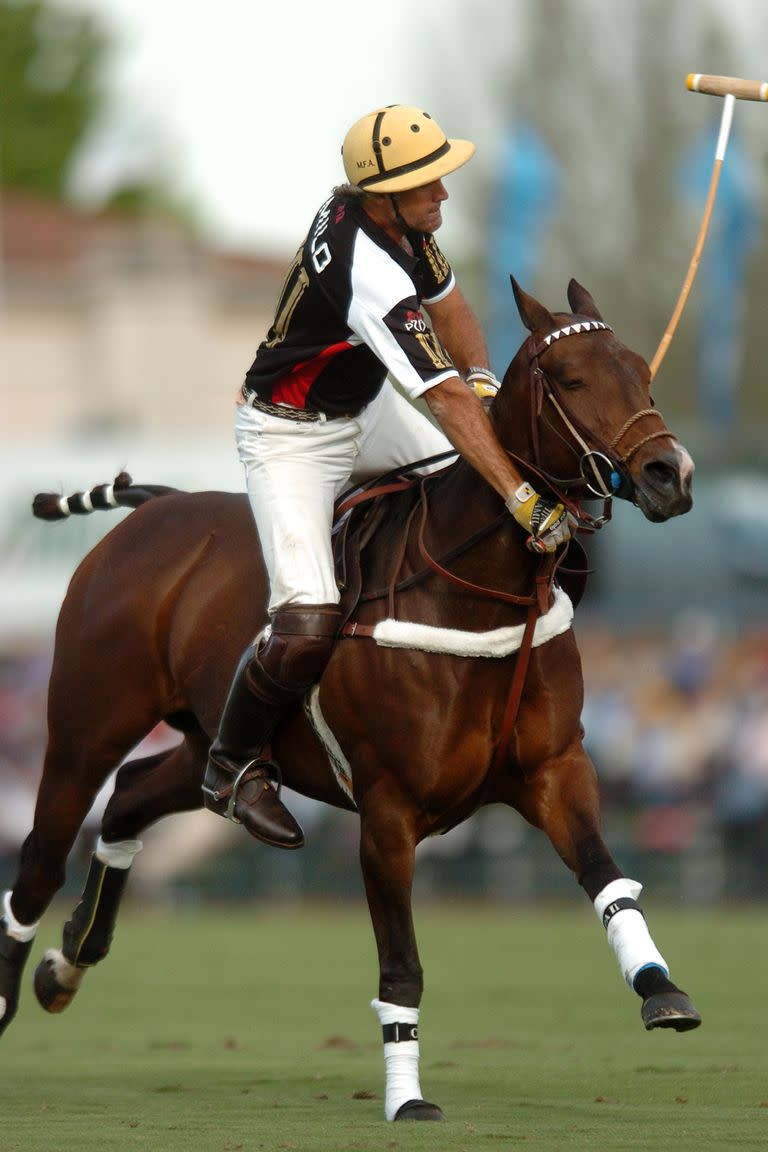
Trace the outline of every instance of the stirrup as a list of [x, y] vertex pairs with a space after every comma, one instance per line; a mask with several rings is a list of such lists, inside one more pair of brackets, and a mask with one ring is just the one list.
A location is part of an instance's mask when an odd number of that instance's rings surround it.
[[[237, 824], [243, 823], [234, 813], [241, 785], [251, 780], [262, 778], [272, 780], [276, 785], [275, 790], [279, 801], [282, 788], [282, 775], [279, 765], [269, 757], [263, 757], [259, 754], [245, 763], [233, 776], [232, 782], [219, 789], [208, 788], [204, 779], [201, 790], [217, 805], [228, 799], [225, 810], [212, 809], [223, 817]], [[230, 775], [229, 768], [209, 753], [209, 762], [225, 776]]]
[[209, 756], [202, 788], [205, 807], [217, 814], [242, 826], [254, 838], [274, 847], [286, 849], [301, 848], [305, 842], [302, 829], [280, 798], [281, 780], [278, 766], [268, 756], [268, 749], [264, 747], [244, 765], [241, 759], [231, 761], [222, 754], [223, 764], [217, 756]]

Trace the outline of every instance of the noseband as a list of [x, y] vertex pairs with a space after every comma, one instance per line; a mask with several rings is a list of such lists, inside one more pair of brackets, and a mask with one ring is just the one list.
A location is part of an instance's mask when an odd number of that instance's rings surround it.
[[[637, 422], [648, 417], [654, 417], [663, 421], [661, 413], [654, 407], [643, 409], [630, 416], [609, 443], [602, 442], [569, 411], [562, 399], [557, 397], [555, 381], [540, 367], [539, 357], [557, 341], [571, 335], [599, 331], [610, 333], [614, 330], [602, 321], [586, 320], [572, 323], [547, 335], [536, 345], [529, 336], [528, 347], [531, 404], [530, 408], [532, 443], [536, 466], [541, 470], [539, 435], [539, 424], [545, 395], [551, 403], [576, 444], [582, 451], [579, 461], [580, 476], [569, 480], [550, 478], [558, 487], [567, 489], [576, 485], [586, 485], [590, 492], [607, 500], [612, 498], [622, 487], [631, 485], [626, 466], [640, 448], [655, 438], [672, 437], [668, 429], [658, 430], [640, 439], [621, 454], [617, 450], [624, 437]], [[610, 489], [598, 467], [598, 459], [607, 464], [610, 472]], [[574, 445], [569, 445], [577, 456], [578, 452]]]

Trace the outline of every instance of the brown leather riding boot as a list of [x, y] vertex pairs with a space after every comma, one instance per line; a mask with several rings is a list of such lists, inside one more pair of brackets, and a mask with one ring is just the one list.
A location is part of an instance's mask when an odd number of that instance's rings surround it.
[[339, 609], [334, 605], [283, 608], [274, 615], [270, 636], [249, 647], [241, 658], [226, 701], [217, 736], [211, 748], [203, 786], [205, 807], [244, 826], [252, 836], [275, 847], [300, 848], [304, 842], [302, 829], [280, 799], [280, 770], [266, 750], [275, 729], [320, 675], [331, 653], [339, 618]]

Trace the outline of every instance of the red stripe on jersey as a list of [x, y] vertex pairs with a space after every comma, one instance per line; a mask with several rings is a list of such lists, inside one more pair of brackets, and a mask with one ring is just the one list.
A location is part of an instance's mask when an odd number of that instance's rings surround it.
[[286, 403], [301, 409], [305, 408], [307, 395], [313, 383], [332, 358], [353, 346], [349, 341], [342, 341], [326, 348], [310, 360], [298, 363], [290, 371], [272, 390], [272, 403]]

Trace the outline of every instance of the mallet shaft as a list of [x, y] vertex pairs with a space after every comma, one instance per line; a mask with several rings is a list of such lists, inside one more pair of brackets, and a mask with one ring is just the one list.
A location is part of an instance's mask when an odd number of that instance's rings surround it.
[[768, 82], [755, 81], [742, 78], [713, 75], [695, 74], [691, 73], [687, 75], [686, 85], [689, 90], [695, 92], [720, 96], [732, 95], [736, 98], [757, 101], [768, 101]]
[[711, 178], [704, 212], [694, 250], [680, 294], [671, 318], [650, 365], [650, 376], [653, 381], [670, 344], [685, 306], [697, 273], [715, 202], [719, 180], [731, 127], [736, 98], [734, 93], [728, 92], [725, 99]]

